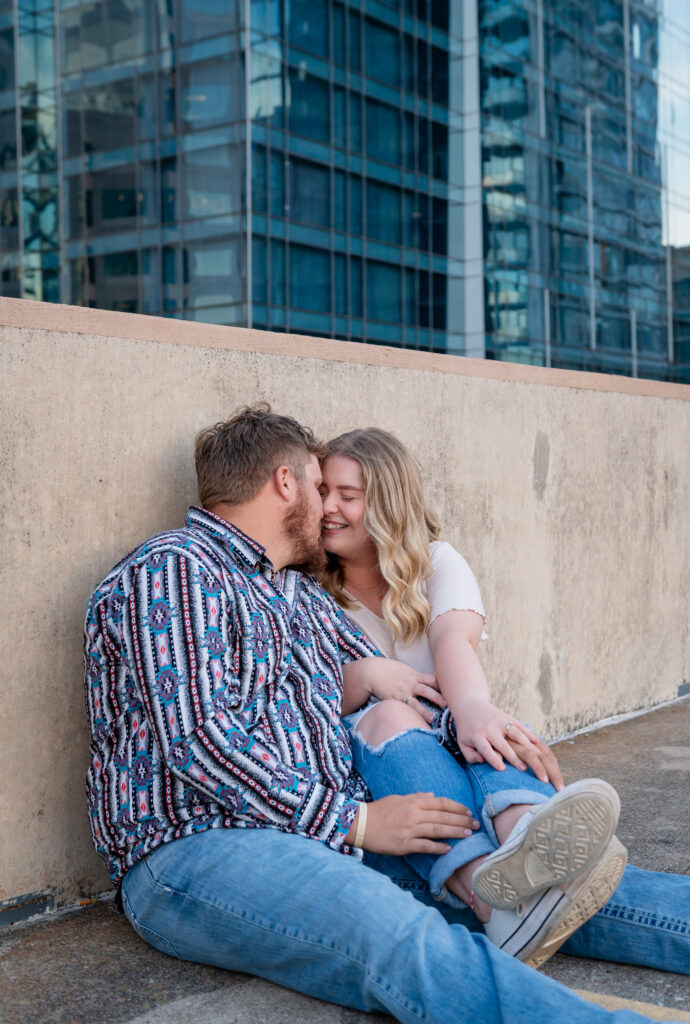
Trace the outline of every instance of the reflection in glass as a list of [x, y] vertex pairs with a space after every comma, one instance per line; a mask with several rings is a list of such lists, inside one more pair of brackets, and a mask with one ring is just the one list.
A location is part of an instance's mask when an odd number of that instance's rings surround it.
[[243, 280], [240, 243], [238, 237], [227, 237], [204, 241], [187, 243], [182, 252], [185, 308], [195, 308], [206, 305], [233, 303], [242, 301], [242, 284]]
[[241, 96], [242, 86], [239, 63], [236, 57], [230, 56], [212, 59], [182, 68], [180, 75], [180, 113], [183, 129], [200, 129], [216, 124], [235, 121], [243, 115]]
[[220, 215], [241, 209], [240, 179], [237, 170], [241, 161], [241, 155], [236, 146], [224, 145], [184, 153], [182, 170], [183, 176], [183, 216], [190, 218]]

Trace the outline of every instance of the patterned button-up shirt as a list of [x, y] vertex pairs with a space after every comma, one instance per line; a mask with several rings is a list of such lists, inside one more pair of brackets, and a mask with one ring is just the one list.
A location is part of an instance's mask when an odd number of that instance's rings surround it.
[[152, 537], [115, 567], [92, 595], [87, 610], [85, 641], [85, 700], [92, 745], [87, 787], [93, 841], [115, 882], [132, 864], [161, 844], [214, 827], [273, 827], [311, 837], [347, 854], [355, 852], [343, 842], [365, 788], [352, 768], [350, 740], [341, 722], [342, 663], [379, 653], [313, 578], [288, 569], [275, 573], [261, 546], [220, 518], [193, 507], [184, 528]]

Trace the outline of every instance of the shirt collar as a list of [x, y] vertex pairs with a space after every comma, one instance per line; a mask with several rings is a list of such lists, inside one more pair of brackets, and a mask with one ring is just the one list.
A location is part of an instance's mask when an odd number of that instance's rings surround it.
[[199, 527], [209, 532], [227, 544], [239, 559], [251, 568], [268, 566], [273, 569], [270, 559], [266, 555], [265, 548], [242, 531], [225, 520], [209, 511], [193, 505], [188, 511], [187, 522], [189, 526]]

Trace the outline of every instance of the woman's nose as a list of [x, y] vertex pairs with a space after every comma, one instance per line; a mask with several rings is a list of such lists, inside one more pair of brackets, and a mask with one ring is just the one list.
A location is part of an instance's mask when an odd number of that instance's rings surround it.
[[322, 499], [323, 511], [325, 515], [330, 514], [337, 510], [337, 507], [332, 492], [322, 493]]

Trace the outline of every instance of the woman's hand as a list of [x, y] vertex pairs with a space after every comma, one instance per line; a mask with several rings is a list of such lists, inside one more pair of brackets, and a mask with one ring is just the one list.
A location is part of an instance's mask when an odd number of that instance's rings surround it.
[[382, 700], [393, 699], [406, 703], [420, 714], [430, 724], [435, 716], [415, 698], [423, 697], [443, 708], [447, 706], [444, 698], [440, 693], [435, 675], [418, 672], [401, 662], [386, 658], [366, 659], [367, 665], [366, 685], [370, 688], [370, 693]]
[[466, 760], [470, 763], [485, 761], [498, 770], [503, 770], [504, 760], [521, 770], [531, 769], [537, 778], [544, 782], [550, 782], [558, 789], [563, 788], [563, 780], [555, 757], [550, 750], [535, 733], [512, 716], [484, 701], [465, 701], [460, 719], [455, 721], [459, 747]]
[[523, 770], [525, 766], [510, 744], [506, 735], [506, 726], [510, 735], [524, 748], [538, 737], [514, 718], [483, 699], [465, 699], [455, 720], [458, 743], [465, 759], [470, 763], [485, 761], [498, 770], [503, 770], [503, 759]]
[[[367, 804], [367, 817], [363, 848], [378, 853], [402, 856], [412, 853], [424, 853], [436, 855], [447, 853], [451, 847], [442, 840], [468, 837], [479, 825], [465, 806], [450, 799], [435, 796], [431, 793], [388, 796]], [[346, 842], [353, 843], [356, 832], [357, 818], [346, 836]]]

